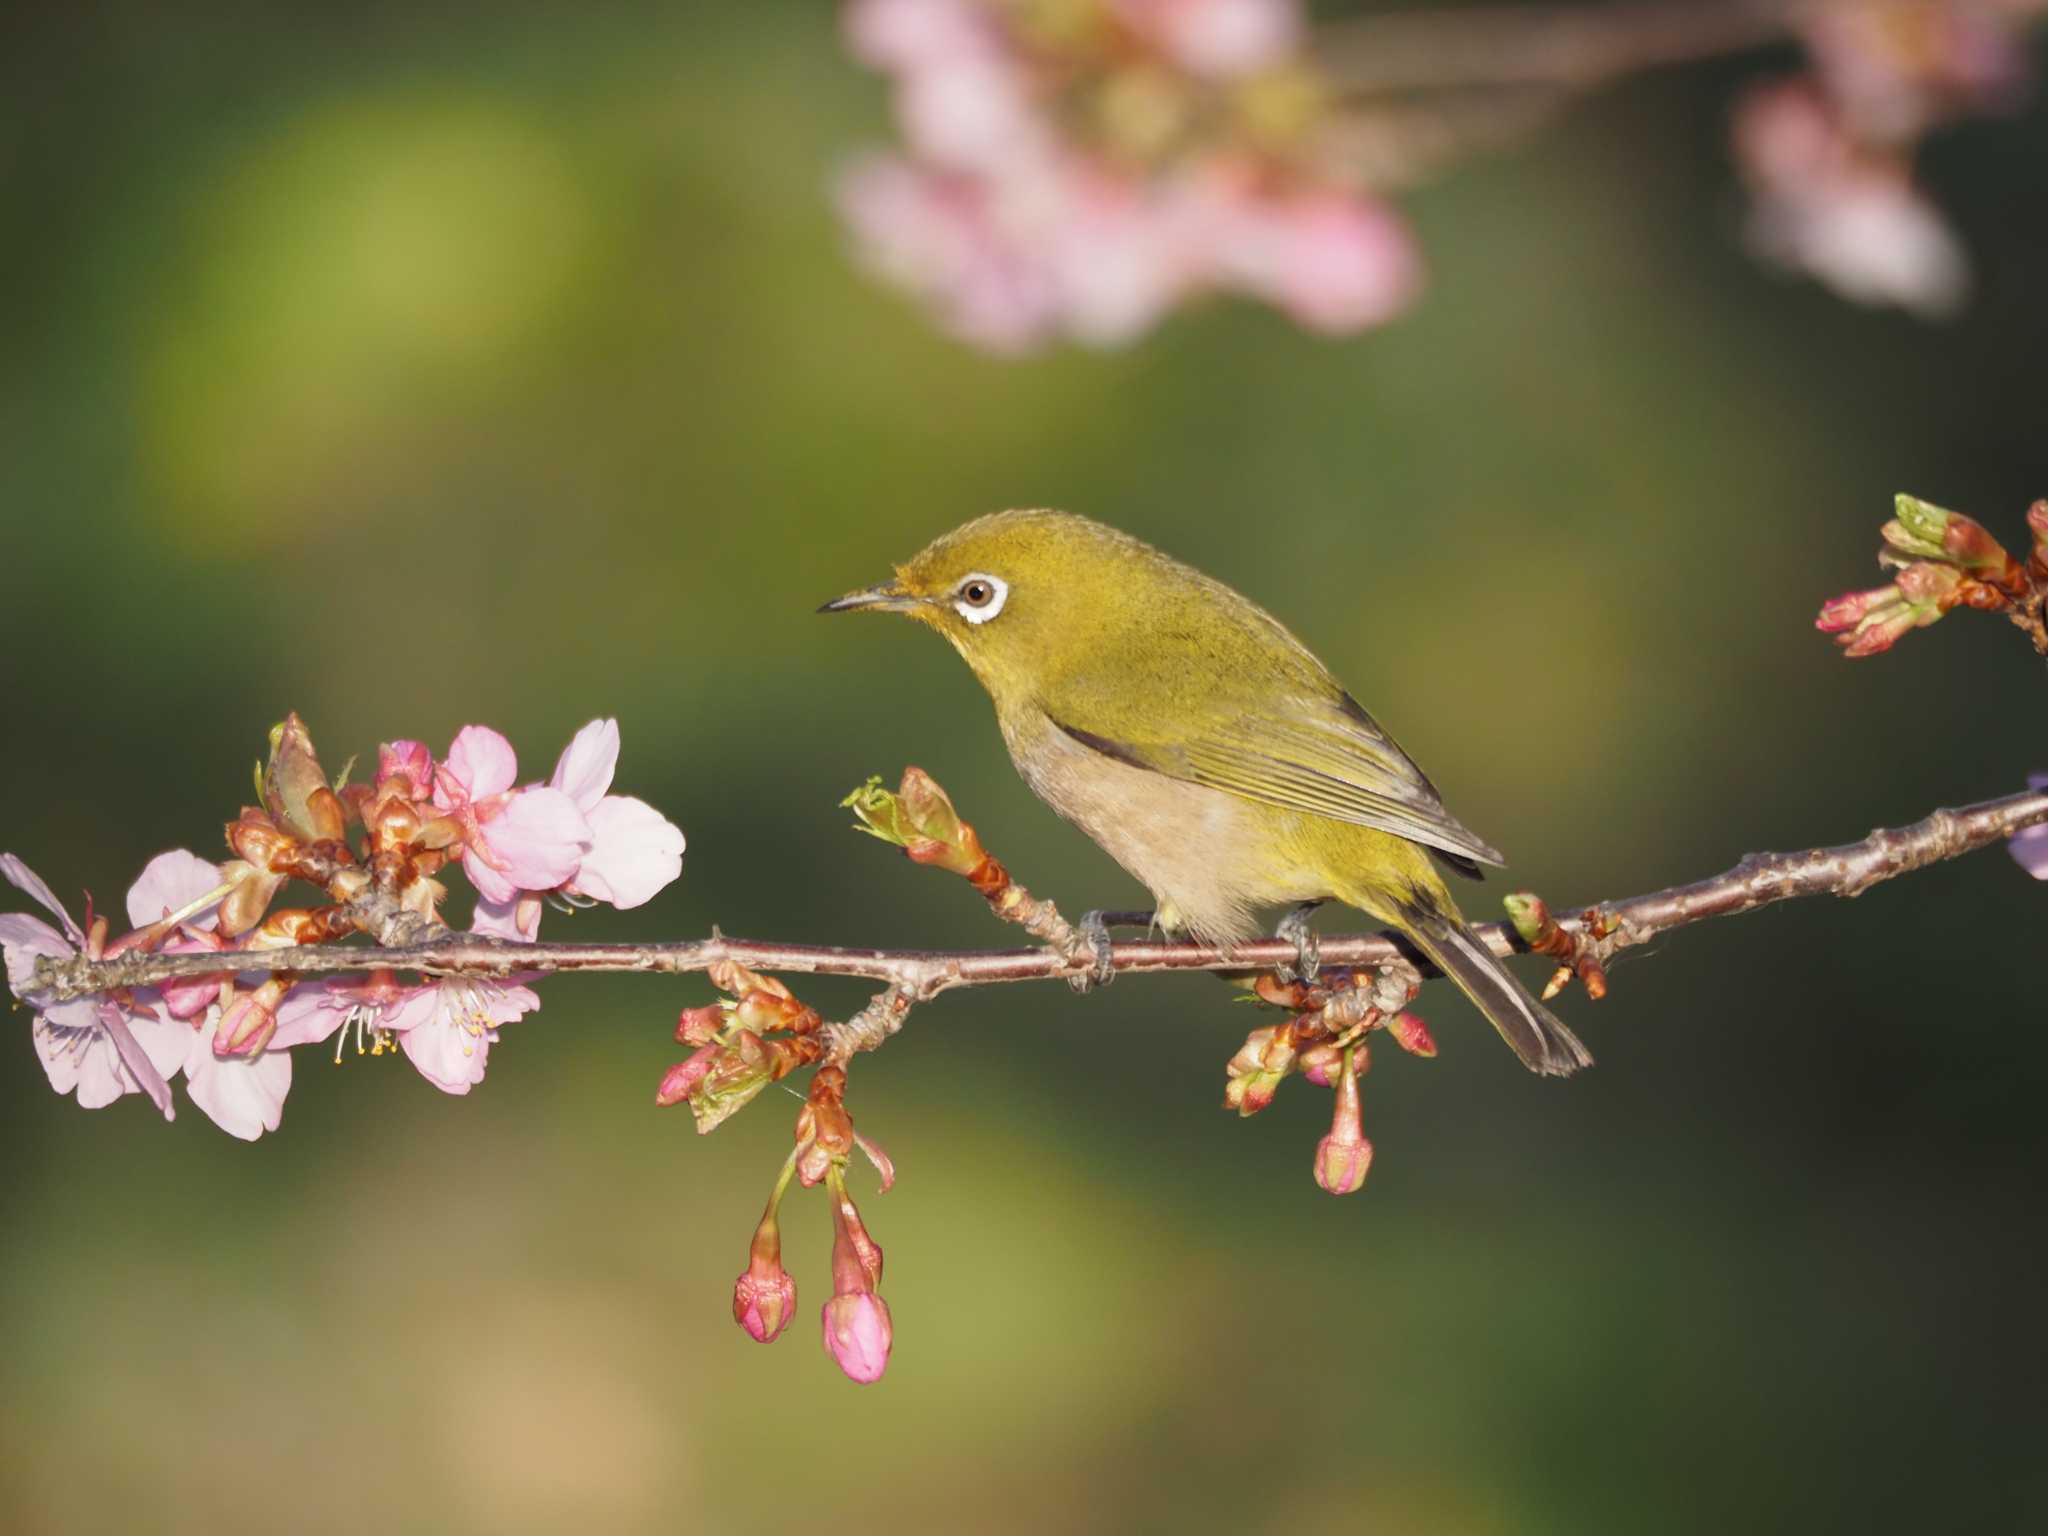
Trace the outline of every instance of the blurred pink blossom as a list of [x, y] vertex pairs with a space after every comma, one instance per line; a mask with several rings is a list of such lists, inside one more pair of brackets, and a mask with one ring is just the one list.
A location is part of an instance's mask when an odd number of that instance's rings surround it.
[[1155, 43], [1169, 59], [1194, 74], [1223, 78], [1243, 76], [1284, 62], [1302, 46], [1302, 12], [1295, 0], [1110, 0], [1113, 11], [1142, 36]]
[[906, 153], [864, 155], [845, 168], [837, 188], [840, 212], [863, 264], [928, 304], [948, 332], [987, 350], [1014, 354], [1060, 339], [1113, 347], [1141, 336], [1175, 308], [1213, 292], [1237, 292], [1274, 304], [1306, 327], [1334, 335], [1381, 323], [1400, 310], [1420, 287], [1418, 254], [1397, 216], [1322, 160], [1315, 91], [1303, 59], [1303, 16], [1297, 0], [1100, 0], [1077, 7], [999, 6], [964, 0], [857, 0], [846, 9], [848, 44], [858, 57], [891, 76]]
[[1806, 82], [1788, 81], [1757, 88], [1738, 107], [1735, 128], [1737, 157], [1754, 193], [1748, 236], [1757, 253], [1789, 269], [1805, 271], [1855, 302], [1895, 306], [1932, 319], [1955, 312], [1970, 286], [1967, 256], [1940, 213], [1916, 187], [1903, 158], [1856, 143], [1821, 94]]
[[1857, 136], [1878, 141], [1906, 144], [1946, 119], [1965, 114], [2012, 111], [2024, 101], [2032, 77], [2027, 39], [2020, 26], [2026, 11], [2048, 8], [2014, 3], [1973, 3], [1969, 0], [1840, 0], [1806, 7], [1799, 23], [1821, 85]]

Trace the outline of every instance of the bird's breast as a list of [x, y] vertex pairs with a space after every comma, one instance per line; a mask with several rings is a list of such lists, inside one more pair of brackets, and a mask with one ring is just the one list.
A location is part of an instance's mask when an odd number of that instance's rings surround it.
[[1154, 895], [1163, 925], [1223, 943], [1259, 933], [1258, 909], [1280, 903], [1316, 899], [1331, 894], [1327, 879], [1298, 861], [1288, 829], [1276, 823], [1293, 820], [1288, 813], [1113, 759], [1075, 740], [1038, 709], [1028, 708], [1002, 712], [1002, 731], [1013, 760], [1028, 785], [1059, 814], [1083, 830]]

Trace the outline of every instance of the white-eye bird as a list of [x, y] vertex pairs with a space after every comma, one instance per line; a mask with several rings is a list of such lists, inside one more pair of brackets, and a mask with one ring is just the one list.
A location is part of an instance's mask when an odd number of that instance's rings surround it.
[[1259, 910], [1288, 903], [1298, 910], [1286, 932], [1304, 941], [1306, 908], [1332, 897], [1400, 930], [1472, 1000], [1533, 1072], [1564, 1076], [1592, 1062], [1580, 1040], [1532, 996], [1468, 928], [1430, 855], [1473, 876], [1502, 856], [1453, 817], [1421, 770], [1282, 624], [1241, 594], [1126, 534], [1077, 515], [1033, 509], [986, 515], [943, 536], [898, 568], [894, 579], [826, 603], [824, 611], [878, 610], [905, 614], [939, 630], [963, 657], [994, 701], [1001, 732], [1020, 774], [1042, 799], [1088, 834], [1152, 893], [1160, 926], [1226, 947], [1260, 933]]

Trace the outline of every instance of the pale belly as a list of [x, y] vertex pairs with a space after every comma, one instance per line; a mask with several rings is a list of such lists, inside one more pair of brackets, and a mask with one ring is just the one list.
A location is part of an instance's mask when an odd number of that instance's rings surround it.
[[1036, 711], [1000, 723], [1013, 760], [1029, 786], [1061, 815], [1081, 828], [1152, 893], [1163, 927], [1229, 943], [1261, 932], [1261, 909], [1330, 896], [1328, 879], [1290, 857], [1292, 814], [1116, 761], [1072, 739]]

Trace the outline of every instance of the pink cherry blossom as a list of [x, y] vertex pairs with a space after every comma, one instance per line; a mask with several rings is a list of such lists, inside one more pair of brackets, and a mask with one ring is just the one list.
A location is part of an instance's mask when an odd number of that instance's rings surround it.
[[1852, 141], [1828, 103], [1807, 83], [1792, 80], [1754, 90], [1738, 108], [1735, 130], [1736, 153], [1755, 194], [1748, 234], [1752, 245], [1767, 260], [1814, 276], [1845, 297], [1860, 303], [1896, 306], [1932, 319], [1955, 312], [1970, 286], [1967, 256], [1941, 214], [1916, 188], [1903, 158]]
[[33, 976], [37, 960], [96, 953], [98, 943], [79, 928], [44, 882], [11, 853], [0, 855], [0, 874], [58, 919], [59, 929], [24, 914], [0, 914], [0, 937], [10, 989], [35, 1012], [31, 1032], [36, 1052], [53, 1089], [61, 1095], [75, 1094], [81, 1108], [100, 1108], [131, 1092], [144, 1092], [169, 1120], [175, 1113], [166, 1075], [176, 1071], [183, 1042], [171, 1030], [189, 1033], [185, 1026], [162, 1021], [152, 1007], [124, 1007], [95, 996], [55, 1002], [34, 989]]
[[[591, 836], [575, 870], [556, 887], [567, 896], [606, 903], [624, 910], [642, 905], [680, 876], [685, 840], [683, 832], [643, 800], [609, 793], [620, 750], [620, 733], [616, 719], [600, 717], [578, 731], [559, 758], [547, 788], [564, 794], [584, 817]], [[540, 892], [522, 891], [505, 900], [480, 900], [473, 919], [473, 931], [515, 942], [533, 942], [541, 916]]]
[[190, 1098], [219, 1128], [248, 1142], [278, 1128], [292, 1076], [290, 1056], [274, 1037], [258, 1054], [224, 1056], [217, 1049], [216, 1033], [222, 1020], [221, 1009], [214, 1007], [196, 1031], [183, 1023], [171, 1024], [183, 1038], [185, 1049], [181, 1064]]
[[1304, 326], [1324, 333], [1341, 334], [1384, 323], [1409, 305], [1421, 289], [1421, 259], [1405, 224], [1381, 203], [1329, 189], [1318, 189], [1277, 197], [1243, 191], [1227, 199], [1214, 236], [1221, 270], [1237, 285], [1275, 304]]
[[357, 980], [332, 980], [296, 987], [279, 1008], [271, 1049], [322, 1042], [339, 1031], [354, 1030], [357, 1039], [390, 1037], [426, 1079], [446, 1092], [464, 1095], [485, 1076], [489, 1047], [498, 1040], [496, 1028], [540, 1007], [539, 997], [525, 986], [472, 978], [454, 977], [405, 986], [386, 976]]
[[435, 771], [433, 802], [439, 810], [454, 817], [463, 830], [462, 864], [481, 897], [494, 902], [512, 902], [520, 890], [550, 890], [572, 877], [590, 843], [590, 827], [572, 801], [558, 790], [537, 786], [514, 790], [518, 761], [508, 739], [488, 727], [470, 725], [457, 734], [444, 763]]
[[1297, 0], [1111, 0], [1115, 11], [1132, 27], [1155, 43], [1169, 58], [1193, 74], [1221, 78], [1239, 77], [1282, 63], [1299, 50], [1302, 39], [1302, 14]]
[[876, 69], [906, 74], [959, 64], [984, 62], [999, 55], [1002, 48], [990, 13], [980, 0], [851, 0], [842, 13], [847, 45], [858, 59]]
[[616, 718], [604, 718], [591, 721], [576, 734], [559, 758], [549, 785], [567, 796], [588, 821], [592, 841], [565, 886], [568, 891], [626, 910], [642, 905], [680, 876], [685, 840], [682, 831], [643, 800], [609, 793], [620, 750], [620, 732]]

